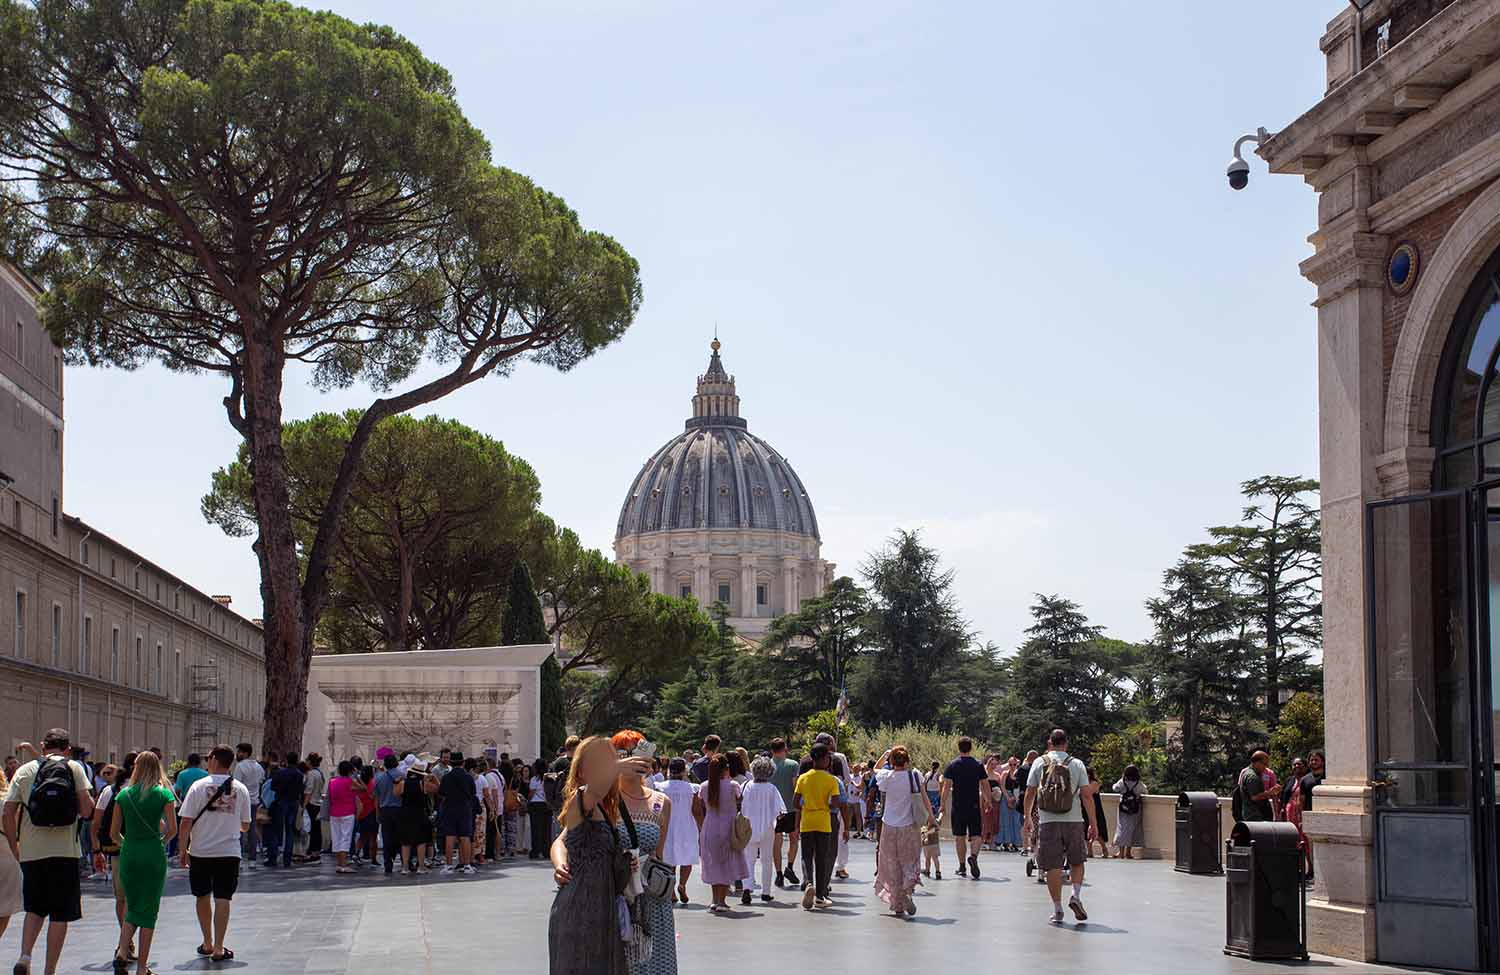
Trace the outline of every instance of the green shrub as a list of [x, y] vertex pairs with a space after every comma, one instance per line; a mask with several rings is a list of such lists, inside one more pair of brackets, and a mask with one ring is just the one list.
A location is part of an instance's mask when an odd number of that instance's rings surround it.
[[1322, 697], [1309, 692], [1299, 692], [1291, 697], [1282, 707], [1277, 728], [1270, 736], [1267, 749], [1271, 759], [1271, 767], [1280, 777], [1289, 773], [1293, 758], [1306, 756], [1311, 752], [1324, 748], [1324, 714]]
[[[944, 732], [929, 726], [909, 724], [896, 727], [884, 726], [871, 730], [855, 728], [851, 734], [839, 740], [848, 742], [844, 750], [853, 761], [866, 762], [878, 757], [886, 750], [896, 745], [904, 745], [912, 755], [914, 767], [927, 769], [933, 761], [944, 767], [958, 755], [957, 741], [962, 735], [955, 732]], [[976, 740], [972, 754], [980, 759], [991, 750], [987, 744]]]

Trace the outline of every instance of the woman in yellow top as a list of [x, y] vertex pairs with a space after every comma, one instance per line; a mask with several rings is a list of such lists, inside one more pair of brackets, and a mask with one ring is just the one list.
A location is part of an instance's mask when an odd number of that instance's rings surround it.
[[111, 838], [120, 848], [116, 868], [125, 897], [126, 908], [113, 968], [117, 975], [124, 975], [128, 968], [128, 954], [131, 943], [138, 930], [137, 975], [153, 975], [148, 959], [166, 876], [166, 844], [177, 832], [175, 798], [159, 760], [153, 752], [145, 751], [137, 756], [129, 784], [113, 798], [120, 810], [112, 819]]
[[818, 743], [811, 749], [808, 769], [798, 777], [794, 790], [798, 817], [805, 884], [802, 905], [805, 909], [831, 906], [830, 887], [838, 844], [831, 812], [840, 802], [841, 781], [829, 772], [831, 757], [828, 747]]

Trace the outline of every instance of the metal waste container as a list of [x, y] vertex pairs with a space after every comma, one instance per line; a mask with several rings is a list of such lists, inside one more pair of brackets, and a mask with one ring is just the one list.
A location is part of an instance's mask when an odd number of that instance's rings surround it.
[[1184, 792], [1179, 795], [1176, 808], [1176, 849], [1175, 870], [1192, 874], [1218, 874], [1223, 872], [1219, 854], [1222, 832], [1218, 795], [1211, 792]]
[[1302, 881], [1302, 858], [1296, 826], [1282, 822], [1236, 822], [1226, 847], [1226, 937], [1224, 953], [1254, 959], [1307, 959], [1305, 893]]

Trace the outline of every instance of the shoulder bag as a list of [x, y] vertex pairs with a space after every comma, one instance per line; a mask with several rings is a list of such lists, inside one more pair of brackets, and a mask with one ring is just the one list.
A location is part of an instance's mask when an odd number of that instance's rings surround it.
[[[641, 850], [639, 854], [641, 866], [641, 876], [644, 892], [647, 896], [658, 899], [666, 899], [674, 883], [674, 869], [663, 861], [656, 857], [654, 853]], [[622, 802], [620, 809], [633, 849], [640, 849], [639, 838], [633, 820]]]
[[737, 852], [742, 851], [747, 847], [753, 838], [753, 827], [750, 821], [742, 812], [738, 811], [742, 806], [742, 797], [737, 797], [737, 811], [733, 824], [730, 839], [732, 849]]

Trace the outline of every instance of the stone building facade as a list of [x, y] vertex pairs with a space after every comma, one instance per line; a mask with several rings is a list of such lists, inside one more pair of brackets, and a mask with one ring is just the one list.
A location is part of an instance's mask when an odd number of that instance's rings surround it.
[[156, 746], [173, 758], [220, 741], [260, 741], [264, 675], [260, 627], [229, 609], [229, 597], [208, 595], [80, 519], [63, 512], [63, 366], [61, 354], [36, 318], [36, 287], [12, 268], [0, 262], [0, 749], [11, 755], [20, 741], [36, 742], [47, 727], [62, 726], [98, 760], [115, 759], [132, 750]]
[[1301, 175], [1319, 194], [1312, 255], [1300, 270], [1317, 288], [1320, 455], [1323, 524], [1325, 619], [1324, 654], [1329, 775], [1305, 821], [1316, 855], [1317, 880], [1308, 915], [1313, 950], [1364, 959], [1474, 971], [1500, 970], [1500, 824], [1496, 775], [1500, 728], [1500, 416], [1500, 175], [1500, 0], [1366, 0], [1328, 5], [1337, 12], [1320, 43], [1328, 64], [1323, 99], [1259, 147], [1273, 172]]
[[622, 505], [615, 543], [616, 560], [647, 575], [655, 592], [696, 598], [705, 608], [719, 601], [729, 608], [730, 623], [745, 637], [762, 637], [774, 616], [796, 611], [805, 600], [822, 594], [833, 577], [834, 565], [823, 560], [816, 516], [804, 485], [785, 457], [750, 431], [741, 414], [735, 379], [725, 371], [715, 338], [708, 368], [699, 378], [684, 431], [654, 452], [637, 474]]

